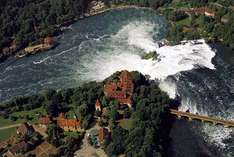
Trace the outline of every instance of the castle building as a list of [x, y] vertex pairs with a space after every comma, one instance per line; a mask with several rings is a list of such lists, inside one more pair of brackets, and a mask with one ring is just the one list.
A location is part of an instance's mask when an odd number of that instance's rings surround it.
[[104, 85], [104, 92], [105, 96], [109, 98], [118, 100], [118, 102], [122, 105], [128, 105], [131, 109], [132, 105], [132, 95], [134, 90], [134, 86], [132, 77], [129, 71], [123, 70], [125, 71], [122, 71], [119, 77], [119, 81], [116, 83], [114, 83], [112, 82]]

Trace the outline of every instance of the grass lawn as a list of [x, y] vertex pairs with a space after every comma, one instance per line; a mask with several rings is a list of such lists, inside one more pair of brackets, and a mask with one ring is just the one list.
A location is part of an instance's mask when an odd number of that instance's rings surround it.
[[[2, 117], [0, 117], [0, 127], [14, 124], [21, 123], [26, 121], [32, 123], [33, 123], [37, 122], [38, 118], [39, 115], [36, 113], [41, 112], [43, 114], [45, 114], [45, 110], [41, 107], [39, 108], [28, 111], [25, 111], [15, 112], [10, 115], [18, 117], [17, 121], [13, 121], [9, 119], [11, 118], [5, 119]], [[26, 115], [30, 115], [28, 116], [32, 118], [30, 120], [26, 120], [25, 117]], [[20, 117], [21, 117], [23, 118], [19, 118]]]
[[64, 135], [67, 136], [75, 138], [78, 138], [79, 137], [81, 133], [79, 132], [64, 132]]
[[16, 134], [16, 128], [10, 128], [8, 129], [0, 130], [0, 142], [6, 140], [12, 136]]
[[69, 110], [66, 114], [67, 118], [71, 119], [75, 119], [76, 117], [76, 113], [78, 113], [78, 111], [74, 109]]
[[191, 21], [191, 18], [189, 17], [186, 18], [175, 22], [177, 25], [184, 25], [189, 26]]
[[122, 120], [118, 120], [119, 124], [119, 126], [120, 126], [125, 129], [130, 130], [131, 128], [131, 120], [129, 119], [120, 119]]
[[170, 4], [168, 5], [171, 7], [176, 9], [181, 8], [190, 8], [190, 4], [188, 2], [184, 2], [180, 0], [172, 0], [174, 1]]
[[7, 126], [9, 125], [21, 123], [25, 121], [24, 119], [19, 119], [15, 121], [11, 121], [10, 119], [5, 119], [2, 117], [0, 117], [0, 127]]

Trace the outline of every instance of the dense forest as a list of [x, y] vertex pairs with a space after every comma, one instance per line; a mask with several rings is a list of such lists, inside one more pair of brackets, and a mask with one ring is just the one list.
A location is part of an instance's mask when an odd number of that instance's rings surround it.
[[[0, 3], [0, 61], [4, 59], [16, 51], [26, 46], [30, 43], [44, 37], [57, 35], [59, 32], [58, 26], [63, 23], [68, 21], [69, 22], [81, 16], [85, 11], [90, 0], [1, 0]], [[8, 49], [5, 47], [9, 47], [13, 45], [12, 49]]]
[[[169, 4], [171, 5], [163, 8], [165, 9], [160, 12], [171, 22], [170, 31], [169, 29], [168, 39], [176, 44], [180, 42], [181, 40], [186, 39], [195, 39], [204, 38], [211, 42], [220, 42], [225, 45], [233, 49], [234, 51], [234, 0], [224, 0], [226, 1], [218, 0], [197, 0], [191, 1], [185, 0], [181, 0], [181, 2]], [[182, 10], [184, 8], [198, 8], [201, 7], [206, 7], [216, 14], [214, 17], [205, 16], [204, 14], [194, 14], [190, 16], [186, 15]], [[186, 32], [184, 28], [187, 28]]]
[[[59, 34], [61, 30], [59, 28], [60, 26], [70, 24], [75, 21], [81, 17], [83, 17], [91, 0], [19, 0], [1, 0], [0, 3], [0, 62], [4, 60], [9, 56], [13, 54], [17, 51], [25, 47], [29, 44], [42, 38], [49, 36], [54, 36]], [[122, 1], [118, 0], [104, 0], [106, 5], [115, 4], [120, 4], [124, 3], [129, 4], [135, 4], [143, 6], [151, 6], [155, 8], [170, 0], [146, 0], [141, 1], [131, 0]]]
[[[121, 154], [126, 154], [127, 157], [137, 156], [142, 157], [158, 157], [164, 154], [169, 143], [168, 133], [170, 128], [170, 123], [167, 122], [168, 116], [166, 110], [170, 101], [167, 95], [159, 89], [157, 83], [148, 81], [143, 75], [137, 72], [132, 72], [131, 74], [133, 78], [135, 86], [133, 97], [133, 109], [125, 108], [124, 110], [115, 100], [111, 100], [105, 97], [103, 91], [103, 86], [106, 81], [112, 80], [120, 73], [117, 72], [103, 82], [99, 83], [93, 82], [87, 83], [80, 87], [61, 90], [57, 91], [50, 89], [43, 91], [39, 94], [31, 96], [21, 96], [0, 104], [0, 116], [6, 119], [10, 119], [15, 122], [19, 117], [12, 116], [14, 112], [25, 111], [29, 111], [42, 107], [49, 116], [54, 117], [58, 116], [60, 112], [75, 113], [78, 118], [81, 122], [81, 127], [85, 129], [89, 128], [94, 119], [94, 117], [97, 113], [95, 111], [95, 102], [98, 97], [101, 101], [102, 105], [106, 108], [107, 113], [105, 117], [108, 123], [98, 123], [102, 126], [108, 126], [111, 130], [111, 137], [104, 142], [103, 147], [108, 156], [115, 156]], [[48, 129], [48, 141], [60, 149], [60, 156], [73, 156], [74, 151], [79, 150], [79, 142], [82, 136], [66, 139], [63, 133], [55, 124], [51, 124]], [[117, 120], [121, 118], [118, 112], [119, 110], [124, 111], [123, 115], [131, 121], [129, 129], [123, 128], [117, 124]], [[26, 121], [30, 121], [30, 117], [26, 117]]]
[[[89, 4], [92, 0], [18, 0], [0, 0], [0, 62], [4, 60], [9, 56], [14, 54], [19, 50], [40, 39], [49, 36], [55, 36], [61, 33], [60, 26], [69, 25], [81, 17], [83, 17], [88, 8]], [[171, 0], [99, 0], [105, 3], [106, 7], [110, 7], [113, 5], [135, 5], [154, 8], [152, 9], [163, 8], [162, 14], [170, 21], [183, 21], [178, 25], [171, 25], [169, 32], [168, 39], [173, 41], [176, 43], [183, 39], [191, 39], [206, 38], [211, 39], [215, 42], [220, 41], [234, 50], [234, 6], [234, 0], [192, 0], [194, 1], [186, 0], [173, 1]], [[179, 10], [186, 8], [204, 7], [202, 6], [207, 6], [214, 11], [216, 14], [215, 18], [211, 18], [203, 16], [193, 16], [185, 25], [192, 28], [194, 30], [186, 33], [182, 31], [184, 25], [180, 24], [187, 20], [183, 20], [187, 18]]]
[[107, 6], [113, 4], [123, 4], [136, 5], [140, 6], [149, 7], [156, 9], [161, 6], [165, 4], [169, 3], [173, 0], [103, 0]]
[[[149, 83], [141, 74], [133, 72], [132, 74], [134, 77], [134, 81], [136, 85], [134, 94], [133, 99], [135, 105], [134, 109], [129, 116], [131, 123], [131, 127], [127, 130], [122, 128], [117, 125], [112, 124], [111, 140], [106, 142], [104, 147], [106, 152], [109, 156], [116, 156], [124, 153], [127, 157], [156, 157], [165, 156], [167, 151], [168, 145], [170, 144], [168, 134], [170, 128], [170, 124], [168, 121], [169, 117], [167, 114], [166, 110], [170, 101], [168, 96], [160, 90], [157, 84], [153, 82]], [[116, 106], [110, 106], [110, 111], [117, 110]], [[162, 125], [165, 123], [167, 125]], [[116, 118], [116, 114], [114, 117]]]

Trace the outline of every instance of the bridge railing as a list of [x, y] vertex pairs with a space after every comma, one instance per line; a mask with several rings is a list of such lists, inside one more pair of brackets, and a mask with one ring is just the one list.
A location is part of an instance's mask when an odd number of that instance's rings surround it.
[[174, 109], [169, 109], [169, 112], [173, 115], [175, 115], [180, 118], [182, 117], [186, 117], [190, 120], [194, 119], [199, 120], [201, 120], [203, 122], [210, 122], [216, 125], [219, 124], [223, 125], [225, 127], [234, 127], [234, 121], [226, 120], [212, 117], [201, 115], [194, 114], [192, 113], [179, 111]]

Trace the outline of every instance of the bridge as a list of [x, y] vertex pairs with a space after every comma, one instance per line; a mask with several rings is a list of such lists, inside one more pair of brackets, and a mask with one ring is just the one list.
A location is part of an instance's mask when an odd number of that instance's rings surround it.
[[231, 121], [217, 118], [206, 116], [199, 115], [187, 112], [184, 112], [173, 109], [169, 109], [170, 114], [177, 116], [179, 118], [184, 117], [189, 119], [187, 120], [199, 120], [203, 122], [209, 122], [214, 124], [215, 125], [222, 125], [227, 128], [230, 127], [234, 127], [234, 121]]

